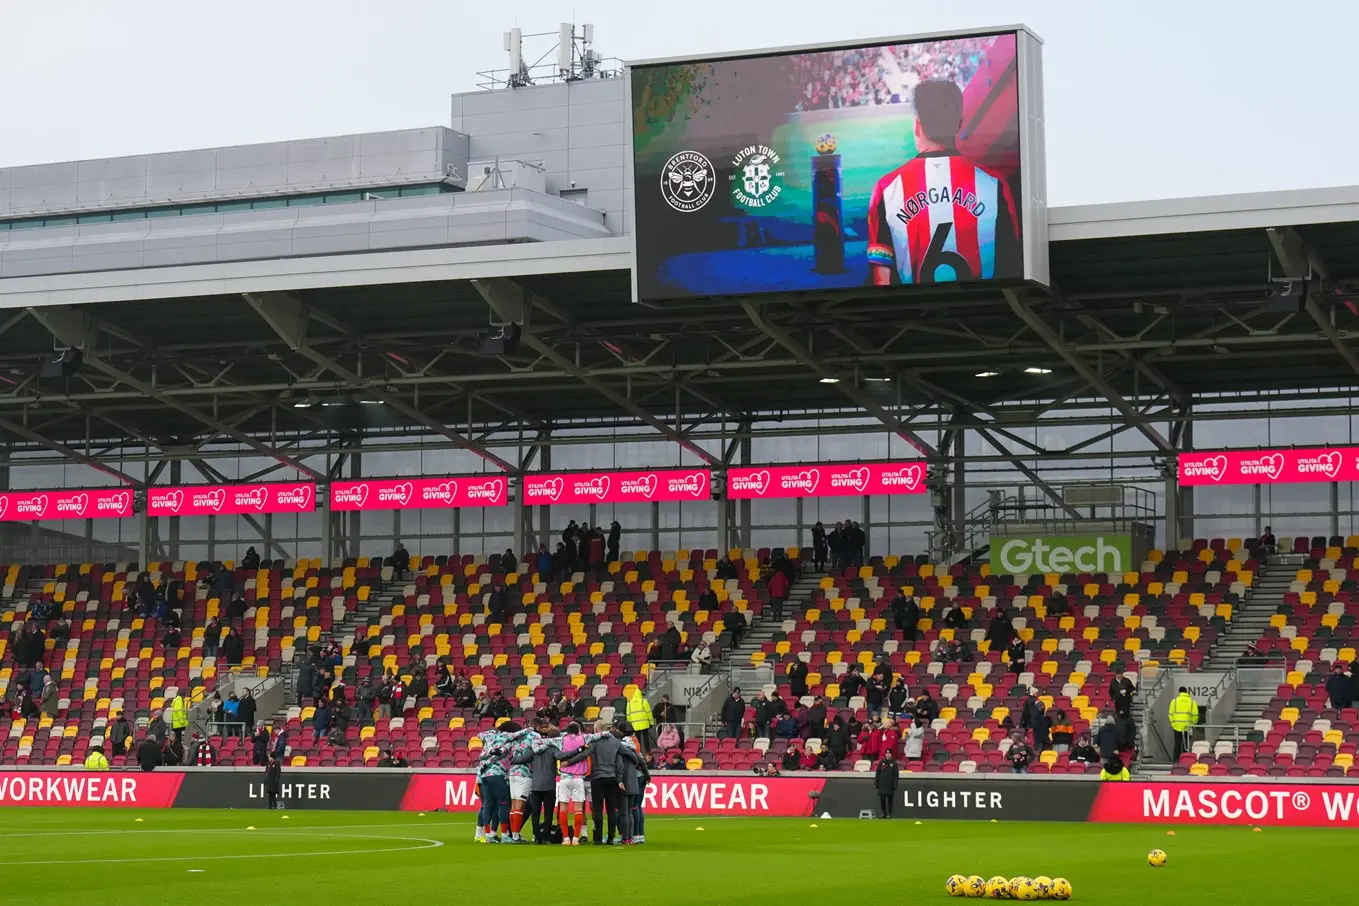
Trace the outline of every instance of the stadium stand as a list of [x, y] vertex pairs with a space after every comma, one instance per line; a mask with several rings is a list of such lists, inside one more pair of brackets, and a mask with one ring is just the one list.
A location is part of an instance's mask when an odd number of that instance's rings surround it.
[[[813, 580], [807, 609], [773, 625], [766, 639], [730, 653], [732, 663], [775, 666], [780, 682], [763, 689], [799, 710], [821, 695], [857, 730], [869, 717], [863, 697], [842, 700], [838, 684], [856, 662], [868, 673], [883, 662], [907, 682], [912, 697], [927, 691], [939, 706], [920, 759], [906, 763], [910, 771], [971, 772], [1007, 770], [1005, 758], [1023, 697], [1031, 689], [1048, 708], [1065, 711], [1078, 737], [1108, 708], [1112, 676], [1165, 662], [1198, 667], [1226, 629], [1261, 565], [1247, 542], [1217, 539], [1194, 542], [1183, 551], [1153, 552], [1137, 573], [999, 576], [984, 562], [938, 570], [923, 557], [887, 557]], [[233, 583], [245, 596], [243, 667], [264, 676], [290, 669], [307, 648], [337, 636], [344, 653], [338, 675], [352, 691], [364, 678], [447, 664], [492, 697], [503, 693], [517, 711], [542, 708], [556, 691], [572, 688], [584, 718], [612, 719], [634, 687], [646, 685], [646, 645], [670, 621], [679, 626], [687, 642], [727, 643], [722, 614], [733, 607], [759, 622], [767, 602], [763, 572], [774, 550], [733, 551], [738, 578], [716, 579], [717, 551], [628, 552], [601, 571], [577, 572], [563, 581], [537, 575], [527, 562], [503, 564], [500, 556], [415, 557], [399, 577], [380, 561], [361, 558], [325, 567], [315, 561], [263, 562], [258, 570], [233, 569]], [[125, 599], [138, 574], [134, 563], [5, 567], [3, 593], [9, 604], [0, 651], [13, 652], [13, 630], [35, 611], [70, 619], [71, 637], [61, 646], [48, 639], [46, 662], [59, 683], [59, 715], [10, 721], [3, 756], [64, 765], [122, 709], [135, 716], [139, 729], [180, 690], [197, 702], [211, 693], [222, 662], [203, 653], [204, 628], [225, 606], [198, 582], [210, 564], [152, 563], [152, 581], [180, 580], [188, 588], [182, 645], [169, 653], [160, 647], [163, 626], [128, 609]], [[1342, 625], [1354, 583], [1355, 539], [1299, 539], [1297, 551], [1310, 557], [1260, 648], [1287, 647], [1295, 667], [1251, 742], [1199, 744], [1175, 768], [1177, 773], [1287, 773], [1325, 744], [1334, 750], [1308, 771], [1342, 772], [1352, 764], [1354, 712], [1328, 713], [1316, 665], [1353, 656], [1352, 650], [1326, 647], [1323, 639]], [[414, 765], [462, 767], [475, 760], [476, 733], [493, 723], [444, 696], [409, 701], [401, 714], [351, 726], [345, 747], [313, 741], [311, 704], [293, 704], [273, 722], [288, 728], [293, 765], [373, 765], [386, 747], [405, 753]], [[819, 751], [821, 739], [713, 739], [691, 735], [677, 750], [691, 768], [745, 768], [780, 759], [791, 743]], [[1005, 652], [991, 650], [983, 622], [1003, 603], [1029, 655], [1023, 671], [1011, 673]], [[891, 626], [890, 603], [898, 589], [919, 600], [923, 616], [915, 643], [902, 643]], [[500, 582], [520, 601], [507, 625], [490, 622], [482, 599]], [[1090, 769], [1051, 749], [1032, 767], [1035, 773], [1080, 773]], [[249, 738], [216, 738], [224, 764], [249, 764]], [[795, 702], [785, 672], [795, 659], [807, 663], [807, 695]], [[940, 645], [964, 642], [974, 654], [960, 662], [939, 659]], [[967, 629], [946, 628], [941, 617], [956, 605], [968, 619]], [[695, 602], [711, 586], [720, 602], [716, 613], [700, 609]], [[0, 680], [12, 691], [18, 670], [7, 656]], [[867, 770], [870, 762], [851, 751], [841, 770]]]

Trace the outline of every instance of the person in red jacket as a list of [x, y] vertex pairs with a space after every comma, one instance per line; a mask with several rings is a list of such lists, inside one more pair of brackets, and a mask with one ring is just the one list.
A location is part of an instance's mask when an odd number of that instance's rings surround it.
[[878, 757], [885, 758], [890, 755], [896, 761], [900, 756], [899, 747], [900, 735], [895, 724], [890, 718], [886, 718], [875, 732], [876, 740], [875, 745]]
[[861, 757], [867, 760], [876, 762], [881, 754], [880, 739], [878, 731], [870, 722], [863, 725], [858, 737]]
[[767, 588], [775, 620], [782, 622], [785, 602], [789, 589], [789, 581], [785, 573], [780, 570], [773, 570], [768, 580]]

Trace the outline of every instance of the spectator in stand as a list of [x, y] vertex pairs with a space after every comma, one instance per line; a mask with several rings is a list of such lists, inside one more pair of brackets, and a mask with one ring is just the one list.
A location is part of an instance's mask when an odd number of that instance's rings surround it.
[[747, 628], [746, 618], [742, 611], [738, 609], [733, 605], [732, 609], [723, 616], [724, 629], [730, 632], [732, 636], [732, 647], [738, 647], [741, 643]]
[[1095, 738], [1095, 744], [1098, 749], [1099, 762], [1107, 762], [1111, 759], [1116, 758], [1122, 746], [1121, 734], [1112, 715], [1108, 715], [1104, 719]]
[[342, 735], [347, 733], [348, 727], [351, 720], [351, 710], [346, 685], [342, 679], [337, 681], [331, 690], [330, 701], [333, 722]]
[[675, 661], [679, 659], [679, 650], [683, 640], [679, 630], [672, 622], [661, 634], [659, 640], [659, 659], [665, 661]]
[[663, 694], [660, 699], [652, 708], [653, 719], [655, 724], [676, 724], [679, 720], [679, 715], [677, 709], [671, 702], [668, 694]]
[[221, 623], [219, 618], [215, 617], [206, 625], [204, 632], [203, 651], [204, 657], [217, 658], [221, 636]]
[[1034, 714], [1031, 721], [1031, 729], [1033, 741], [1033, 748], [1040, 753], [1052, 747], [1051, 734], [1052, 725], [1044, 704], [1040, 701], [1036, 703]]
[[508, 595], [502, 582], [496, 581], [491, 592], [488, 596], [486, 603], [486, 612], [489, 623], [504, 625], [508, 616]]
[[54, 642], [56, 647], [64, 647], [70, 638], [71, 630], [70, 622], [63, 615], [51, 629], [51, 638]]
[[677, 751], [671, 753], [669, 761], [665, 767], [670, 770], [687, 770], [687, 763], [682, 753]]
[[850, 522], [850, 537], [852, 561], [851, 565], [856, 568], [863, 566], [866, 558], [867, 537], [861, 525], [857, 523]]
[[541, 544], [535, 559], [535, 568], [539, 576], [539, 581], [545, 583], [551, 580], [555, 575], [556, 568], [553, 555], [546, 544]]
[[985, 637], [990, 644], [989, 651], [994, 652], [1001, 652], [1008, 648], [1015, 634], [1011, 618], [1003, 605], [998, 605], [988, 626]]
[[219, 735], [225, 736], [238, 737], [243, 735], [239, 722], [239, 699], [233, 691], [226, 701], [222, 703], [222, 717]]
[[788, 747], [781, 759], [781, 766], [784, 771], [795, 771], [800, 769], [802, 753], [799, 747], [795, 744]]
[[314, 706], [313, 717], [313, 728], [314, 732], [313, 743], [318, 744], [327, 735], [330, 725], [330, 711], [327, 701], [320, 697]]
[[273, 736], [272, 749], [271, 753], [273, 757], [282, 762], [286, 757], [290, 742], [288, 731], [286, 725], [278, 724], [274, 727]]
[[390, 748], [382, 750], [377, 766], [380, 768], [392, 768], [403, 769], [409, 767], [409, 763], [401, 753], [397, 752]]
[[475, 692], [470, 680], [464, 672], [460, 671], [455, 681], [454, 696], [454, 704], [460, 708], [468, 708], [473, 706], [476, 699]]
[[795, 655], [790, 657], [786, 669], [786, 675], [791, 688], [791, 692], [795, 699], [800, 699], [808, 694], [808, 678], [809, 672], [807, 664]]
[[615, 562], [619, 560], [620, 555], [621, 533], [621, 525], [616, 519], [611, 523], [607, 538], [607, 556], [609, 562]]
[[718, 561], [715, 571], [715, 578], [724, 581], [738, 578], [738, 572], [734, 563], [727, 555], [723, 555]]
[[869, 722], [861, 723], [856, 739], [860, 756], [875, 763], [881, 756], [880, 744], [880, 737], [875, 728]]
[[228, 621], [234, 624], [239, 622], [245, 618], [247, 608], [243, 591], [238, 590], [231, 593], [225, 614]]
[[889, 688], [881, 672], [875, 671], [868, 679], [865, 693], [867, 709], [871, 717], [877, 718], [881, 713], [888, 694]]
[[565, 581], [570, 578], [572, 570], [571, 555], [564, 543], [558, 542], [552, 560], [552, 573], [548, 574], [556, 581]]
[[771, 725], [774, 713], [773, 704], [761, 690], [756, 696], [752, 704], [754, 712], [753, 717], [755, 734], [756, 738], [769, 738]]
[[218, 753], [214, 746], [200, 734], [195, 733], [192, 739], [193, 745], [189, 764], [202, 767], [217, 765]]
[[369, 725], [373, 722], [376, 705], [377, 690], [374, 684], [373, 677], [371, 673], [359, 683], [356, 689], [354, 710], [362, 725]]
[[1277, 549], [1277, 540], [1272, 530], [1272, 526], [1266, 525], [1264, 531], [1260, 538], [1260, 543], [1268, 555], [1273, 555]]
[[252, 744], [252, 764], [256, 766], [264, 766], [268, 765], [270, 736], [268, 728], [264, 722], [260, 721], [255, 725], [253, 734], [251, 738]]
[[731, 739], [738, 739], [742, 737], [746, 703], [741, 696], [740, 688], [734, 688], [731, 694], [724, 703], [721, 709], [720, 718], [723, 724], [725, 737]]
[[408, 665], [408, 672], [411, 678], [407, 688], [407, 698], [417, 702], [430, 697], [429, 691], [428, 670], [422, 658], [417, 664]]
[[1136, 690], [1131, 680], [1126, 675], [1118, 674], [1111, 680], [1109, 694], [1115, 712], [1118, 716], [1125, 717], [1130, 715]]
[[136, 752], [136, 761], [141, 771], [150, 772], [165, 763], [163, 749], [164, 742], [161, 737], [153, 736], [147, 736], [138, 746]]
[[518, 572], [519, 563], [512, 549], [506, 549], [501, 556], [501, 567], [504, 572], [508, 574]]
[[791, 713], [785, 712], [779, 716], [778, 720], [773, 729], [777, 737], [783, 739], [792, 739], [797, 738], [798, 734], [797, 725], [795, 718]]
[[[873, 730], [876, 740], [875, 746], [878, 758], [890, 753], [895, 760], [898, 754], [901, 736], [895, 721], [890, 718], [884, 718]], [[866, 722], [866, 726], [870, 725]]]
[[435, 691], [437, 696], [443, 698], [451, 698], [455, 695], [456, 683], [456, 678], [449, 664], [441, 662], [436, 666], [436, 680]]
[[602, 531], [596, 526], [587, 539], [588, 560], [589, 566], [592, 570], [601, 571], [605, 568], [606, 544], [605, 537]]
[[1099, 751], [1093, 746], [1089, 733], [1082, 733], [1070, 751], [1069, 760], [1074, 763], [1097, 764], [1101, 761]]
[[818, 754], [809, 748], [805, 748], [801, 754], [799, 766], [800, 770], [814, 771], [822, 767]]
[[840, 769], [840, 761], [835, 750], [823, 745], [820, 752], [817, 757], [816, 762], [815, 769], [826, 771], [834, 771]]
[[917, 717], [907, 731], [904, 750], [904, 757], [906, 761], [920, 761], [923, 757], [923, 750], [926, 728], [926, 721]]
[[875, 787], [880, 800], [880, 812], [879, 817], [884, 819], [892, 817], [895, 797], [899, 782], [900, 769], [892, 753], [889, 752], [882, 757], [875, 768]]
[[244, 641], [236, 628], [232, 626], [223, 640], [220, 649], [220, 658], [225, 664], [230, 665], [240, 664], [243, 658], [244, 648]]
[[895, 717], [899, 717], [910, 714], [909, 709], [911, 701], [905, 675], [897, 678], [895, 683], [889, 691], [887, 701], [889, 714]]
[[832, 719], [826, 731], [824, 743], [834, 756], [836, 765], [844, 761], [849, 752], [851, 736], [847, 724], [838, 712]]
[[712, 660], [711, 646], [705, 641], [701, 641], [693, 651], [690, 659], [692, 664], [698, 667], [701, 673], [708, 673]]
[[1067, 598], [1060, 592], [1055, 591], [1047, 600], [1045, 605], [1046, 611], [1046, 616], [1063, 616], [1069, 612], [1069, 606]]
[[1051, 722], [1051, 738], [1054, 749], [1058, 752], [1067, 752], [1074, 740], [1074, 728], [1064, 709], [1054, 708], [1050, 714]]
[[39, 709], [42, 715], [53, 718], [58, 717], [59, 703], [57, 686], [52, 677], [49, 675], [44, 678], [39, 697]]
[[171, 729], [173, 733], [175, 744], [183, 748], [183, 735], [189, 724], [188, 719], [189, 703], [182, 695], [176, 694], [170, 703], [171, 721]]
[[920, 608], [914, 598], [906, 595], [899, 589], [891, 605], [895, 627], [900, 633], [904, 642], [914, 643], [917, 637], [918, 625], [920, 617]]
[[1011, 744], [1007, 753], [1007, 758], [1011, 764], [1012, 774], [1028, 774], [1030, 766], [1035, 756], [1034, 751], [1025, 740], [1021, 733], [1015, 732], [1011, 737]]
[[813, 551], [813, 559], [814, 569], [818, 572], [825, 571], [829, 549], [827, 541], [827, 535], [823, 525], [819, 520], [812, 529]]
[[[513, 715], [513, 707], [506, 697], [503, 690], [497, 692], [492, 702], [493, 706], [494, 716], [497, 719], [507, 718]], [[394, 694], [394, 706], [396, 699]]]
[[1347, 665], [1343, 662], [1338, 661], [1333, 664], [1331, 675], [1325, 680], [1325, 686], [1332, 709], [1340, 710], [1350, 707], [1352, 702], [1352, 678], [1345, 673]]
[[839, 690], [840, 694], [838, 700], [843, 702], [847, 705], [854, 698], [863, 694], [867, 684], [863, 676], [861, 664], [855, 663], [850, 666], [848, 672], [839, 684]]
[[827, 544], [831, 562], [832, 572], [842, 572], [846, 567], [846, 540], [843, 523], [837, 522], [827, 535]]
[[127, 754], [131, 748], [133, 732], [124, 712], [118, 711], [113, 722], [106, 734], [106, 740], [110, 746], [110, 754], [116, 757]]
[[399, 539], [388, 562], [393, 571], [393, 579], [397, 581], [403, 581], [410, 568], [411, 555]]
[[928, 689], [921, 692], [915, 703], [915, 713], [918, 719], [924, 720], [927, 724], [931, 724], [939, 715], [939, 707], [936, 701], [932, 697]]
[[712, 585], [708, 585], [700, 594], [698, 600], [698, 609], [716, 613], [720, 608], [720, 601], [715, 589]]
[[249, 546], [241, 561], [241, 566], [244, 570], [251, 571], [257, 571], [260, 567], [260, 557], [254, 546]]
[[52, 602], [40, 599], [30, 604], [28, 612], [30, 621], [45, 624], [51, 620], [54, 610]]
[[1017, 676], [1025, 672], [1027, 661], [1027, 653], [1022, 639], [1015, 637], [1008, 646], [1007, 653], [1009, 661], [1009, 672]]
[[36, 623], [28, 620], [24, 625], [24, 629], [18, 643], [15, 647], [15, 658], [20, 667], [31, 668], [40, 663], [45, 651], [45, 635]]
[[807, 738], [820, 738], [824, 735], [826, 728], [827, 708], [823, 698], [816, 696], [807, 711]]
[[185, 746], [181, 739], [170, 739], [162, 748], [162, 762], [164, 766], [179, 767], [185, 766], [187, 762]]
[[955, 631], [968, 629], [968, 620], [967, 615], [962, 605], [955, 603], [947, 612], [944, 617], [943, 623], [946, 628], [954, 629]]
[[785, 601], [789, 591], [790, 583], [786, 574], [782, 571], [776, 569], [770, 573], [767, 584], [767, 589], [774, 620], [781, 623], [784, 618]]

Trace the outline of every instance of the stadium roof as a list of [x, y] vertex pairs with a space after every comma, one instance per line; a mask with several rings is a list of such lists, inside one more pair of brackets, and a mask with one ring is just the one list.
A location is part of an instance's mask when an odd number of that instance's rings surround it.
[[[423, 434], [453, 445], [479, 448], [496, 465], [516, 466], [485, 446], [496, 431], [537, 433], [574, 425], [638, 426], [682, 443], [719, 420], [730, 426], [814, 409], [866, 412], [908, 438], [912, 426], [959, 418], [1000, 427], [1032, 424], [1076, 400], [1111, 405], [1158, 449], [1176, 445], [1153, 425], [1210, 394], [1237, 399], [1345, 394], [1359, 379], [1359, 362], [1348, 340], [1359, 319], [1348, 290], [1359, 287], [1359, 187], [1051, 209], [1051, 288], [862, 290], [779, 299], [708, 298], [639, 307], [629, 298], [629, 238], [381, 252], [4, 279], [0, 288], [0, 440], [58, 449], [99, 440], [140, 439], [165, 449], [217, 438], [272, 452], [275, 438], [304, 436], [330, 444], [363, 433]], [[522, 291], [530, 305], [525, 340], [517, 355], [494, 357], [476, 354], [493, 303]], [[70, 382], [37, 380], [36, 369], [57, 343], [86, 348], [86, 364]], [[1281, 310], [1272, 278], [1308, 282], [1306, 305]]]

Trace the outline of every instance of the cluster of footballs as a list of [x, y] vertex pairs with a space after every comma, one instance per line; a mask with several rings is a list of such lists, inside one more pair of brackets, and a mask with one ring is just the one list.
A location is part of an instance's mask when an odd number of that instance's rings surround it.
[[969, 898], [1008, 899], [1025, 901], [1046, 900], [1069, 900], [1073, 893], [1071, 883], [1063, 878], [1050, 878], [1043, 876], [1032, 878], [1022, 876], [1013, 878], [997, 877], [985, 880], [979, 876], [952, 875], [946, 882], [946, 891], [951, 897]]

